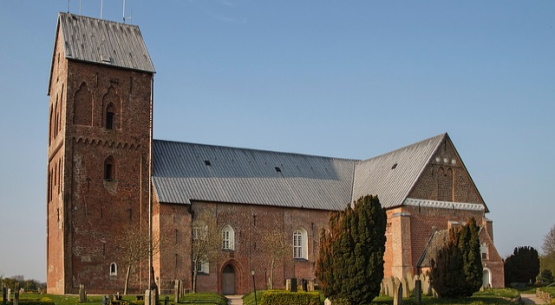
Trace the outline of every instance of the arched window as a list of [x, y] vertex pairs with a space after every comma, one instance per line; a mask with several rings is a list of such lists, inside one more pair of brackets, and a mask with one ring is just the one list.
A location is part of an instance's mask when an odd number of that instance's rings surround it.
[[293, 232], [293, 258], [296, 259], [308, 259], [308, 244], [307, 231], [303, 228], [299, 228]]
[[229, 225], [227, 225], [222, 228], [222, 249], [225, 250], [234, 250], [234, 236], [235, 236], [233, 228]]
[[113, 261], [110, 265], [110, 276], [117, 276], [117, 264], [114, 262]]
[[115, 163], [112, 157], [111, 156], [107, 158], [104, 163], [104, 179], [107, 180], [115, 180]]
[[106, 117], [105, 125], [106, 129], [114, 129], [115, 127], [115, 107], [113, 103], [111, 103], [107, 106], [106, 111], [105, 119]]

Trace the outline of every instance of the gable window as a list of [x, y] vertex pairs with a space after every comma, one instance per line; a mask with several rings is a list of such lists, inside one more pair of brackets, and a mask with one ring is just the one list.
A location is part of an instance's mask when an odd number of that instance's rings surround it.
[[110, 276], [117, 276], [117, 264], [114, 262], [110, 264]]
[[112, 157], [109, 157], [105, 160], [104, 165], [104, 179], [107, 180], [115, 180], [115, 165], [114, 161]]
[[307, 231], [303, 228], [299, 228], [293, 232], [293, 258], [296, 259], [308, 259], [308, 250], [307, 235]]
[[222, 249], [225, 250], [234, 250], [234, 232], [233, 228], [229, 225], [226, 225], [222, 230]]
[[193, 240], [205, 240], [208, 232], [208, 227], [201, 221], [195, 221], [192, 228], [192, 236]]
[[489, 258], [488, 247], [486, 243], [482, 243], [480, 247], [481, 257], [482, 260], [488, 260]]

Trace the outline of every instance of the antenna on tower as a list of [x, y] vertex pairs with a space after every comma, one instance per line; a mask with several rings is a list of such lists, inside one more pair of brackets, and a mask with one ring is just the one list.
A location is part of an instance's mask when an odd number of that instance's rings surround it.
[[123, 2], [123, 12], [122, 14], [123, 22], [124, 24], [126, 20], [125, 13], [125, 6], [126, 2], [125, 0], [121, 1]]
[[82, 0], [80, 0], [79, 11], [79, 15], [82, 15]]
[[68, 0], [68, 4], [67, 13], [70, 13], [70, 0]]
[[102, 16], [103, 10], [103, 0], [100, 0], [100, 19], [103, 19], [103, 14]]

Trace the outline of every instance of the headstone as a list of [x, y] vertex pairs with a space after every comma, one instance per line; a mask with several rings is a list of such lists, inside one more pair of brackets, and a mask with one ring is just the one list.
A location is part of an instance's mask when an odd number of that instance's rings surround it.
[[14, 295], [14, 299], [12, 304], [14, 305], [18, 305], [19, 303], [19, 289], [17, 289], [18, 288], [18, 284], [16, 282], [16, 288]]
[[420, 279], [417, 279], [415, 282], [415, 287], [413, 291], [415, 298], [418, 304], [421, 304], [422, 302], [422, 290], [421, 288], [422, 284]]
[[301, 279], [301, 287], [302, 291], [307, 292], [308, 290], [308, 283], [306, 279]]
[[332, 305], [332, 303], [330, 299], [328, 298], [326, 298], [324, 302], [324, 305]]
[[286, 279], [286, 291], [291, 291], [291, 279]]
[[164, 305], [169, 305], [169, 296], [166, 296], [164, 300]]
[[6, 305], [7, 301], [7, 290], [6, 286], [3, 286], [2, 289], [2, 300], [3, 298], [2, 304], [5, 305]]
[[178, 303], [179, 299], [179, 280], [175, 280], [174, 289], [174, 302], [177, 303]]
[[102, 305], [108, 305], [110, 304], [110, 300], [108, 296], [103, 296], [102, 303]]
[[8, 288], [7, 291], [7, 301], [10, 302], [11, 302], [11, 288]]
[[85, 286], [82, 284], [80, 284], [79, 287], [79, 302], [82, 303], [86, 302]]
[[293, 292], [297, 292], [297, 278], [292, 278], [290, 279], [291, 281], [291, 288], [290, 286], [291, 290], [289, 291]]
[[402, 297], [405, 298], [409, 297], [409, 293], [410, 294], [408, 282], [406, 278], [404, 278], [401, 280], [402, 288]]
[[400, 305], [402, 304], [403, 290], [403, 286], [401, 282], [399, 281], [395, 281], [394, 288], [395, 291], [393, 299], [393, 305]]
[[315, 281], [313, 280], [309, 280], [308, 283], [308, 291], [312, 292], [315, 291]]
[[426, 275], [425, 274], [422, 278], [421, 282], [422, 286], [422, 290], [424, 295], [428, 295], [428, 296], [432, 294], [432, 291], [430, 283], [430, 278]]

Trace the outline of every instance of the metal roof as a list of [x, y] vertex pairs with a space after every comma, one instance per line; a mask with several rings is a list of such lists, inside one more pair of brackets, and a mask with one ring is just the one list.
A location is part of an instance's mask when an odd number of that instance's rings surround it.
[[355, 160], [351, 160], [258, 150], [156, 140], [153, 144], [153, 186], [160, 202], [189, 204], [192, 200], [203, 201], [237, 203], [328, 210], [343, 210], [350, 201], [353, 182]]
[[58, 33], [62, 34], [64, 42], [64, 48], [66, 58], [76, 60], [105, 65], [125, 68], [154, 73], [155, 71], [154, 67], [138, 26], [82, 16], [66, 13], [59, 13], [58, 20]]
[[361, 197], [369, 194], [378, 196], [383, 207], [389, 208], [403, 205], [409, 194], [442, 142], [449, 139], [448, 134], [442, 134], [367, 160], [355, 160], [229, 147], [155, 140], [153, 144], [153, 185], [159, 201], [167, 203], [189, 204], [193, 201], [202, 201], [236, 203], [329, 210], [343, 210], [347, 204]]
[[360, 161], [356, 167], [353, 191], [353, 200], [368, 194], [377, 195], [383, 207], [388, 208], [402, 205], [414, 185], [422, 172], [443, 140], [448, 137], [446, 133], [436, 136], [379, 156], [364, 161]]

